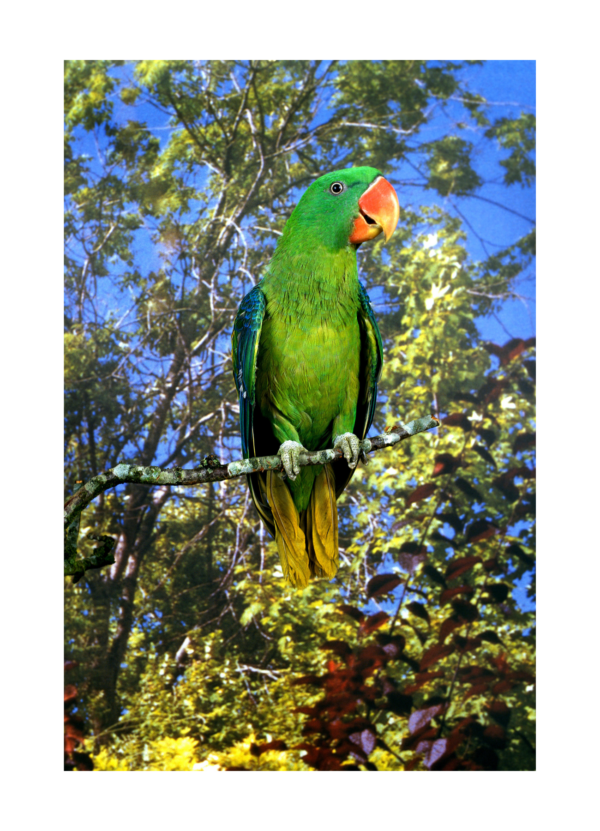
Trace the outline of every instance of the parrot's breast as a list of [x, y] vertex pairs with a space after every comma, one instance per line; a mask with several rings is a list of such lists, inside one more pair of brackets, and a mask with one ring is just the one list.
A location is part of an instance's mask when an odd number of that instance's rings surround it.
[[305, 315], [300, 321], [282, 321], [267, 317], [264, 322], [258, 354], [256, 384], [257, 402], [265, 419], [270, 422], [289, 423], [296, 431], [300, 441], [307, 449], [314, 450], [331, 447], [335, 419], [344, 413], [353, 424], [359, 392], [360, 332], [356, 314], [342, 319], [324, 320], [321, 315], [312, 320]]

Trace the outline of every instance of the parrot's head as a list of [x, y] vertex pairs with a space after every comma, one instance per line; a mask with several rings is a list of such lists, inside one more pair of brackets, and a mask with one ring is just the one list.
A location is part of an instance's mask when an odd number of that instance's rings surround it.
[[334, 171], [318, 178], [309, 187], [303, 195], [287, 223], [284, 234], [289, 239], [293, 237], [300, 242], [324, 246], [329, 249], [340, 250], [351, 246], [355, 247], [383, 233], [386, 241], [390, 238], [399, 220], [400, 210], [398, 199], [394, 189], [377, 169], [365, 166]]

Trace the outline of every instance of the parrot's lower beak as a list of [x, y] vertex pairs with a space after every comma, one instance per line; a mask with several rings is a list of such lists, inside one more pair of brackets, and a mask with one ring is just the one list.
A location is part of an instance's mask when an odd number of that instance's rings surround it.
[[358, 203], [360, 214], [354, 221], [352, 232], [348, 240], [354, 244], [359, 244], [374, 238], [383, 232], [387, 242], [396, 228], [400, 215], [400, 208], [398, 198], [394, 189], [385, 178], [379, 175], [363, 194]]

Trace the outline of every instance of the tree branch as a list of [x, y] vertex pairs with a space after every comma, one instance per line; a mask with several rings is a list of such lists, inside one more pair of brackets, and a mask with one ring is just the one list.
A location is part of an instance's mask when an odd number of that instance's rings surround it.
[[[159, 467], [119, 464], [110, 470], [91, 479], [80, 487], [65, 503], [65, 528], [69, 527], [89, 503], [103, 491], [121, 484], [130, 483], [136, 484], [188, 486], [231, 479], [254, 472], [270, 470], [279, 471], [284, 470], [281, 458], [275, 455], [238, 460], [222, 465], [215, 455], [209, 455], [203, 460], [198, 468], [189, 470], [176, 467], [164, 470]], [[363, 454], [391, 446], [418, 433], [439, 426], [439, 421], [429, 416], [411, 421], [407, 426], [400, 423], [394, 426], [391, 431], [360, 442], [360, 449]], [[322, 465], [342, 457], [341, 448], [299, 454], [299, 465]]]

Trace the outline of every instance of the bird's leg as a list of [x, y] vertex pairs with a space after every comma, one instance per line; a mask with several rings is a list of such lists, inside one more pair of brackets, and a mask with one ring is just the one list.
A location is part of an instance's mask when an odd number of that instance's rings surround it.
[[285, 473], [289, 479], [294, 480], [300, 472], [299, 457], [300, 453], [304, 452], [308, 452], [301, 443], [291, 440], [286, 440], [281, 445], [276, 454], [280, 457], [283, 463]]
[[350, 432], [347, 432], [335, 437], [333, 444], [334, 449], [341, 447], [345, 459], [349, 467], [352, 469], [356, 467], [359, 459], [360, 449], [360, 440], [356, 435]]

